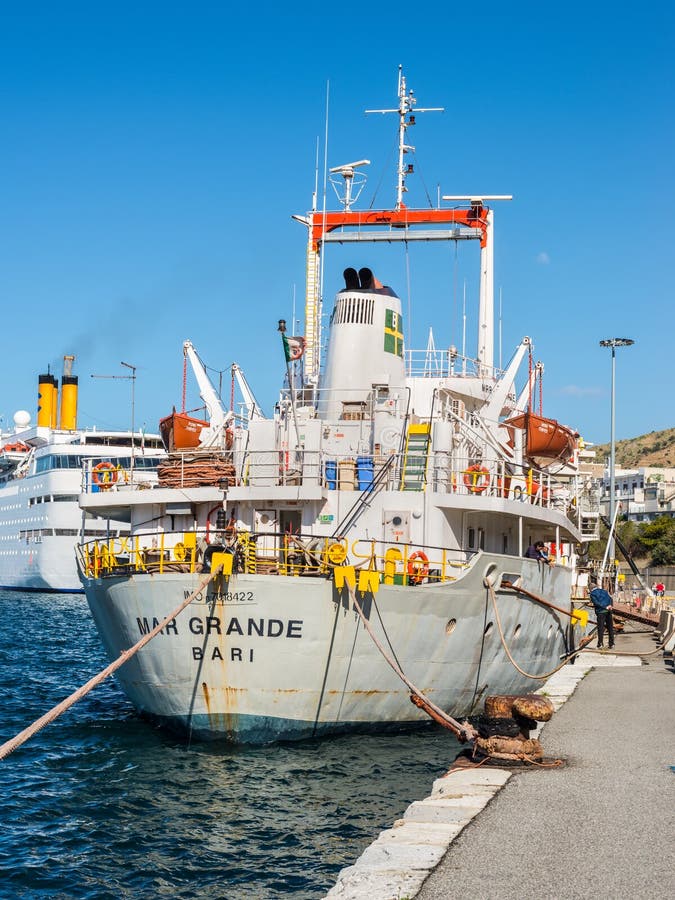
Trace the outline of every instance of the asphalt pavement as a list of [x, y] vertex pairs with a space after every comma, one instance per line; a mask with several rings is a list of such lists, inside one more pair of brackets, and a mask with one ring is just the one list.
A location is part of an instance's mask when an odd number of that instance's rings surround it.
[[561, 758], [562, 767], [514, 769], [511, 778], [452, 842], [447, 852], [414, 896], [421, 900], [448, 900], [452, 898], [493, 900], [581, 900], [587, 898], [658, 898], [675, 893], [675, 675], [672, 666], [655, 647], [651, 632], [636, 632], [627, 624], [626, 633], [617, 636], [616, 652], [642, 654], [643, 666], [617, 667], [601, 657], [539, 735], [548, 760]]

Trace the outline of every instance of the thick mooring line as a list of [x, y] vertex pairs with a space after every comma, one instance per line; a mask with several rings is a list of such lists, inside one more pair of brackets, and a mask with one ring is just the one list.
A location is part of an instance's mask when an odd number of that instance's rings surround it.
[[4, 759], [38, 732], [52, 722], [133, 657], [136, 653], [165, 628], [168, 623], [179, 615], [192, 601], [212, 580], [220, 572], [221, 565], [205, 579], [200, 584], [196, 590], [188, 597], [160, 623], [130, 648], [121, 652], [119, 658], [109, 665], [86, 683], [17, 735], [0, 746], [0, 759]]

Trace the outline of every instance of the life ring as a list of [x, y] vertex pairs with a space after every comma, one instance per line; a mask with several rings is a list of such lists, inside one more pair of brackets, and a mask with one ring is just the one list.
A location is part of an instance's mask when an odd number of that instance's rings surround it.
[[489, 485], [490, 477], [489, 471], [485, 468], [477, 464], [468, 467], [464, 472], [464, 483], [468, 490], [473, 493], [481, 493], [485, 491]]
[[347, 550], [343, 544], [337, 542], [330, 545], [327, 550], [328, 559], [331, 564], [338, 566], [343, 564], [347, 557]]
[[177, 561], [182, 562], [186, 559], [187, 554], [187, 550], [185, 546], [182, 542], [179, 542], [173, 546], [173, 553], [174, 557]]
[[114, 464], [108, 461], [102, 461], [92, 468], [92, 482], [100, 487], [107, 488], [118, 481], [118, 472]]
[[408, 562], [407, 568], [409, 579], [412, 584], [420, 584], [428, 575], [429, 571], [428, 558], [423, 551], [419, 550], [410, 555]]

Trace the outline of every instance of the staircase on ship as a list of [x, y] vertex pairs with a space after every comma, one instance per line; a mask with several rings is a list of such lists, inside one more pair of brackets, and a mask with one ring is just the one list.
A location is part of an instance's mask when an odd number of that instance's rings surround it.
[[401, 474], [401, 490], [408, 491], [422, 491], [426, 488], [427, 476], [427, 471], [431, 441], [431, 424], [427, 423], [409, 424], [407, 431]]

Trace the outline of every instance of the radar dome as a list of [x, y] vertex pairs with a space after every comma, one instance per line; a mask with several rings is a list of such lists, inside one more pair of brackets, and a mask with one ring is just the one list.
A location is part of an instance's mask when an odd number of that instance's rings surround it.
[[13, 415], [13, 420], [16, 427], [20, 429], [25, 429], [30, 425], [31, 417], [30, 413], [25, 410], [19, 410]]

